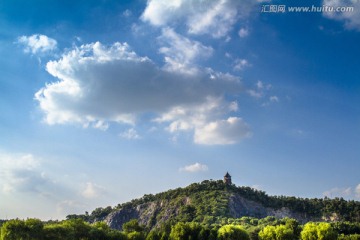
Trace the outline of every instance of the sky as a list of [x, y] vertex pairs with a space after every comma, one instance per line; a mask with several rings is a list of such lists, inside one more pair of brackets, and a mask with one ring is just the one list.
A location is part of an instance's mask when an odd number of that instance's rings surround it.
[[268, 195], [286, 195], [306, 198], [341, 197], [350, 200], [360, 200], [360, 59], [360, 0], [203, 0], [176, 0], [172, 1], [152, 0], [119, 1], [113, 0], [37, 0], [33, 1], [1, 0], [0, 8], [0, 219], [20, 218], [63, 219], [69, 214], [80, 214], [98, 207], [114, 206], [146, 194], [157, 193], [209, 179], [221, 180], [227, 171], [232, 175], [233, 183], [239, 186], [248, 186], [265, 191]]

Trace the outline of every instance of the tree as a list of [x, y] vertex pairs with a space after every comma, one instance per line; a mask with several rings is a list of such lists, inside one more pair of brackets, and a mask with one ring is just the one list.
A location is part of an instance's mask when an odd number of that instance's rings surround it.
[[275, 226], [267, 226], [259, 232], [259, 238], [262, 240], [276, 240], [276, 230]]
[[139, 224], [138, 220], [137, 219], [133, 219], [128, 222], [123, 224], [122, 228], [126, 235], [127, 235], [128, 239], [135, 240], [145, 240], [145, 234], [144, 232], [145, 228]]
[[319, 223], [310, 222], [306, 224], [305, 224], [303, 229], [301, 233], [301, 239], [304, 240], [336, 240], [337, 238], [337, 234], [329, 223], [323, 223], [325, 222]]
[[134, 231], [127, 234], [127, 236], [128, 240], [145, 240], [144, 234], [141, 232]]
[[23, 240], [27, 239], [28, 235], [27, 227], [26, 226], [24, 221], [17, 219], [13, 219], [15, 220], [10, 220], [3, 224], [1, 228], [1, 240]]
[[160, 232], [156, 230], [151, 230], [153, 231], [150, 231], [146, 238], [146, 240], [160, 240], [161, 238]]
[[287, 226], [283, 225], [278, 225], [275, 230], [276, 234], [276, 239], [279, 240], [293, 240], [297, 238], [294, 234], [293, 230]]
[[74, 235], [73, 231], [62, 224], [50, 224], [44, 226], [44, 239], [49, 240], [67, 240], [74, 239], [73, 235]]
[[319, 240], [336, 240], [337, 238], [337, 234], [329, 223], [328, 223], [320, 222], [322, 223], [318, 223], [317, 230], [317, 235]]
[[179, 240], [194, 239], [198, 239], [202, 228], [201, 227], [198, 223], [194, 223], [194, 222], [189, 223], [177, 222], [171, 229], [171, 233], [170, 231], [169, 239], [174, 240]]
[[123, 231], [127, 233], [134, 232], [134, 231], [137, 232], [142, 232], [144, 229], [144, 227], [140, 225], [137, 219], [133, 219], [128, 222], [124, 223], [122, 226]]
[[317, 227], [316, 223], [312, 222], [308, 222], [310, 223], [305, 224], [303, 230], [301, 232], [301, 239], [304, 240], [317, 240]]
[[65, 221], [61, 224], [66, 228], [67, 228], [70, 233], [73, 234], [74, 238], [77, 239], [85, 239], [89, 238], [89, 234], [91, 227], [88, 223], [84, 222], [84, 220], [80, 219], [72, 219], [70, 220]]
[[296, 235], [295, 237], [293, 230], [288, 226], [283, 225], [280, 225], [276, 226], [267, 226], [262, 230], [259, 233], [259, 235], [260, 239], [265, 240], [292, 240], [296, 239]]
[[44, 225], [42, 221], [38, 219], [27, 219], [25, 222], [25, 226], [28, 233], [28, 240], [42, 240], [44, 236]]
[[298, 221], [294, 219], [290, 218], [284, 218], [283, 221], [285, 221], [285, 226], [289, 228], [293, 231], [293, 233], [297, 240], [300, 236], [300, 234], [302, 230], [300, 225]]
[[218, 231], [218, 239], [221, 240], [250, 240], [250, 238], [247, 232], [242, 227], [235, 225], [223, 225]]

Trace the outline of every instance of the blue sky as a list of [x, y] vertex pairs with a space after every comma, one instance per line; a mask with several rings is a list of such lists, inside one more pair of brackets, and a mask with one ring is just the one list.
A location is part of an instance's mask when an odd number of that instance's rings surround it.
[[[62, 219], [68, 214], [90, 211], [97, 207], [112, 206], [149, 193], [155, 193], [208, 179], [221, 179], [228, 170], [235, 184], [249, 186], [263, 190], [272, 195], [286, 195], [302, 197], [342, 197], [349, 199], [360, 200], [360, 106], [359, 58], [360, 52], [360, 1], [331, 0], [315, 1], [262, 1], [244, 0], [194, 1], [190, 0], [166, 1], [155, 0], [143, 1], [19, 1], [0, 1], [0, 218], [31, 217], [46, 219]], [[353, 7], [351, 12], [289, 12], [291, 6], [304, 7], [320, 6], [337, 7]], [[262, 8], [285, 6], [285, 12], [261, 12]]]

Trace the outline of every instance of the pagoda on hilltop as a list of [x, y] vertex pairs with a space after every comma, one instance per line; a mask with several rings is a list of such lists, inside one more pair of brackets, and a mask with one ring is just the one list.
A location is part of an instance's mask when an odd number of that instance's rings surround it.
[[224, 177], [224, 180], [223, 180], [225, 184], [230, 185], [232, 184], [231, 175], [227, 172]]

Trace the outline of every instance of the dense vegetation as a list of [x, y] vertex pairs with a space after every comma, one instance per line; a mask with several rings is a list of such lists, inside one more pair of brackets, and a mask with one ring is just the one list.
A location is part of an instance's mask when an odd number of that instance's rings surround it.
[[[223, 218], [229, 218], [233, 217], [229, 211], [229, 199], [230, 195], [238, 194], [247, 199], [261, 204], [265, 207], [276, 209], [287, 208], [292, 211], [300, 213], [308, 219], [322, 219], [334, 221], [343, 221], [360, 222], [360, 202], [356, 201], [347, 201], [342, 198], [329, 199], [325, 197], [324, 199], [318, 198], [308, 199], [310, 198], [300, 198], [284, 196], [268, 196], [265, 192], [248, 187], [229, 185], [224, 184], [223, 181], [217, 181], [207, 180], [200, 183], [194, 183], [184, 188], [179, 188], [156, 194], [157, 195], [149, 194], [145, 195], [141, 198], [132, 200], [131, 202], [120, 204], [115, 207], [97, 208], [91, 214], [77, 215], [69, 215], [67, 219], [80, 218], [91, 223], [103, 220], [111, 212], [121, 209], [130, 209], [146, 203], [157, 201], [169, 201], [169, 207], [173, 206], [177, 207], [181, 210], [176, 214], [175, 213], [169, 217], [174, 223], [180, 221], [193, 221], [206, 224], [211, 223], [221, 223]], [[164, 213], [161, 211], [149, 226], [154, 226]], [[184, 204], [184, 199], [190, 199], [191, 204]]]
[[297, 220], [288, 218], [278, 219], [271, 217], [260, 219], [245, 217], [237, 219], [230, 219], [222, 224], [216, 224], [206, 225], [195, 222], [178, 222], [172, 225], [168, 223], [162, 225], [158, 228], [150, 230], [144, 226], [140, 225], [136, 219], [131, 220], [123, 225], [122, 231], [110, 229], [104, 222], [88, 223], [81, 219], [74, 219], [57, 222], [42, 222], [37, 219], [32, 219], [22, 220], [16, 219], [7, 221], [1, 226], [0, 236], [0, 240], [106, 240], [213, 240], [301, 240], [316, 240], [320, 239], [327, 240], [360, 240], [360, 223], [340, 222], [335, 223], [317, 222], [309, 222], [301, 226]]

